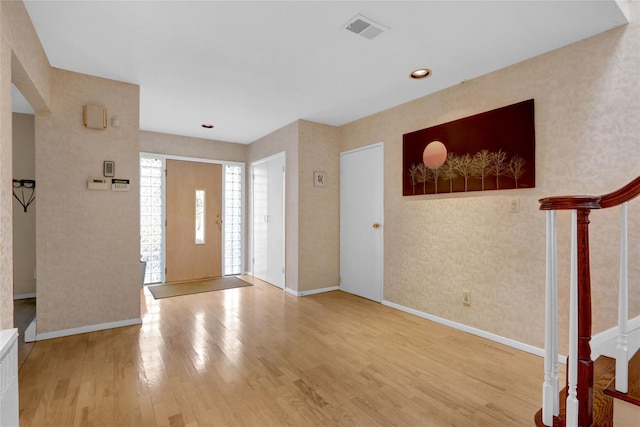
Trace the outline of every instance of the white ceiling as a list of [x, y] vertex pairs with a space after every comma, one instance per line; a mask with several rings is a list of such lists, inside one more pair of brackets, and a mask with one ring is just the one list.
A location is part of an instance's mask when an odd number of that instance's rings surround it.
[[[151, 131], [242, 143], [249, 143], [296, 120], [303, 119], [333, 125], [340, 125], [437, 91], [624, 24], [627, 20], [615, 1], [470, 1], [466, 2], [446, 1], [226, 1], [26, 1], [26, 7], [52, 66], [140, 85], [140, 129]], [[343, 29], [345, 24], [359, 12], [389, 28], [372, 41]], [[433, 77], [418, 81], [408, 78], [410, 71], [423, 67], [433, 69]], [[214, 130], [202, 129], [201, 123], [214, 123]]]

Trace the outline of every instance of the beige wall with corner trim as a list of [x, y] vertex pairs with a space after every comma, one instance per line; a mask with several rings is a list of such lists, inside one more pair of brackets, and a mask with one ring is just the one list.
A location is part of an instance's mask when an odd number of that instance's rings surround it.
[[[338, 286], [340, 282], [340, 235], [339, 230], [340, 178], [339, 135], [337, 127], [301, 120], [299, 124], [299, 234], [298, 256], [299, 270], [299, 292]], [[313, 181], [314, 171], [322, 171], [327, 173], [327, 183], [325, 187], [314, 187]]]
[[282, 152], [286, 152], [285, 197], [285, 216], [286, 220], [285, 231], [285, 287], [292, 291], [297, 292], [299, 288], [298, 242], [298, 210], [299, 206], [298, 189], [298, 160], [299, 144], [298, 140], [299, 122], [296, 121], [248, 145], [247, 150], [247, 163], [246, 174], [247, 178], [246, 189], [248, 209], [246, 213], [247, 231], [246, 266], [250, 271], [253, 267], [250, 261], [252, 257], [252, 247], [250, 222], [252, 217], [251, 207], [251, 163]]
[[[51, 102], [49, 92], [49, 64], [23, 3], [2, 1], [0, 5], [0, 182], [8, 183], [12, 178], [12, 115], [11, 86], [12, 80], [21, 92], [36, 111], [46, 111]], [[13, 197], [10, 185], [0, 185], [0, 329], [13, 328], [13, 248], [12, 211]]]
[[[637, 83], [640, 79], [640, 4], [629, 3], [631, 24], [338, 128], [341, 151], [385, 141], [385, 296], [386, 300], [542, 348], [544, 291], [544, 214], [538, 211], [538, 198], [556, 194], [604, 193], [616, 189], [638, 175], [640, 98]], [[536, 101], [537, 179], [536, 189], [405, 198], [401, 197], [401, 134], [531, 98]], [[54, 77], [22, 2], [0, 2], [0, 181], [11, 179], [11, 114], [10, 84], [12, 80], [36, 110], [37, 179], [60, 178], [52, 169], [40, 176], [40, 163], [50, 154], [53, 165], [81, 164], [109, 154], [106, 143], [94, 151], [64, 152], [65, 144], [79, 144], [75, 128], [67, 134], [63, 128], [49, 133], [49, 127], [75, 126], [80, 114], [61, 112], [57, 103], [74, 103], [73, 96], [60, 93], [62, 80], [70, 87], [88, 84], [101, 103], [132, 102], [123, 110], [135, 110], [130, 88], [118, 101], [101, 92], [112, 83], [57, 70]], [[127, 286], [121, 300], [113, 296], [134, 275], [137, 293], [137, 232], [125, 238], [125, 256], [114, 263], [123, 267], [108, 295], [104, 284], [81, 286], [91, 267], [107, 264], [97, 251], [89, 252], [80, 268], [65, 258], [63, 278], [73, 279], [71, 286], [54, 279], [39, 302], [39, 324], [47, 331], [135, 315]], [[298, 244], [298, 214], [307, 208], [300, 201], [299, 183], [308, 175], [298, 166], [305, 161], [299, 152], [305, 144], [299, 121], [251, 143], [247, 150], [248, 163], [286, 149], [288, 176], [296, 177], [287, 182], [287, 279], [293, 290], [306, 289], [306, 284], [299, 285]], [[594, 333], [615, 325], [616, 230], [617, 212], [593, 212], [591, 225], [594, 304]], [[12, 197], [8, 186], [0, 186], [0, 328], [12, 327], [12, 258], [11, 237]], [[115, 231], [114, 239], [121, 237], [115, 217], [99, 214], [99, 221], [104, 228], [97, 234], [72, 232], [66, 243], [55, 233], [51, 240], [65, 248], [95, 249], [96, 242]], [[72, 218], [56, 204], [77, 194], [70, 190], [48, 208], [60, 209], [61, 217], [49, 216], [49, 227], [64, 226], [64, 221], [77, 220], [82, 229], [95, 222], [85, 209]], [[116, 159], [116, 170], [137, 175], [138, 145], [134, 154], [124, 145], [122, 161]], [[639, 266], [632, 265], [631, 314], [640, 314]], [[640, 257], [638, 216], [631, 215], [631, 258]], [[137, 220], [137, 200], [122, 198], [119, 212]], [[561, 253], [568, 246], [567, 215], [560, 215]], [[507, 213], [509, 199], [520, 198], [521, 213]], [[472, 291], [472, 307], [461, 305], [462, 290]], [[561, 283], [566, 283], [568, 266], [566, 260], [560, 260]], [[72, 294], [70, 302], [55, 294], [57, 285]], [[121, 140], [134, 146], [133, 129], [128, 128]], [[56, 269], [50, 253], [45, 256], [45, 269]], [[566, 286], [561, 286], [561, 307], [566, 307]], [[116, 245], [109, 237], [105, 245], [109, 254]], [[104, 307], [97, 308], [83, 303], [101, 300]], [[114, 97], [127, 85], [116, 83]], [[566, 325], [566, 308], [561, 313], [562, 325]], [[46, 113], [52, 104], [57, 106], [53, 113]], [[131, 233], [132, 224], [123, 226]]]
[[[248, 145], [247, 172], [250, 178], [250, 163], [281, 152], [286, 152], [286, 235], [285, 250], [286, 288], [302, 295], [314, 290], [339, 286], [339, 132], [335, 127], [303, 120], [299, 120]], [[320, 188], [313, 186], [313, 171], [323, 171], [328, 173], [328, 183], [326, 187]], [[251, 260], [251, 236], [248, 232], [247, 260]], [[247, 191], [249, 201], [251, 197], [251, 184], [248, 178]], [[249, 211], [247, 217], [249, 222], [252, 215]]]
[[244, 162], [246, 157], [247, 146], [242, 144], [175, 135], [159, 133], [147, 131], [140, 131], [140, 151], [144, 152], [168, 155], [189, 157], [225, 161]]
[[[120, 193], [107, 192], [99, 203], [88, 203], [86, 181], [90, 177], [101, 176], [103, 160], [115, 160], [118, 176], [132, 179], [132, 187], [137, 189], [139, 141], [138, 130], [139, 90], [137, 86], [52, 69], [22, 2], [4, 2], [0, 3], [0, 181], [7, 182], [12, 178], [12, 137], [11, 82], [15, 84], [36, 111], [36, 179], [38, 186], [37, 251], [38, 285], [37, 334], [100, 324], [139, 319], [139, 257], [138, 192]], [[11, 186], [0, 186], [0, 329], [13, 327], [13, 312], [12, 199]], [[90, 102], [105, 105], [111, 114], [115, 111], [120, 115], [122, 125], [118, 130], [111, 128], [100, 134], [83, 134], [82, 105]]]
[[[23, 206], [17, 200], [13, 200], [13, 289], [14, 297], [36, 295], [36, 281], [34, 274], [36, 267], [36, 237], [35, 237], [37, 202], [32, 202], [25, 213]], [[16, 179], [35, 179], [35, 125], [34, 115], [30, 114], [13, 113], [12, 133], [13, 137], [13, 160], [12, 165], [13, 169], [12, 176]], [[21, 190], [15, 189], [19, 197], [26, 202], [32, 194], [31, 190], [24, 189], [24, 198]]]
[[[617, 189], [640, 175], [640, 13], [640, 4], [632, 2], [630, 24], [340, 127], [342, 151], [381, 141], [385, 142], [384, 300], [541, 348], [544, 344], [545, 215], [539, 209], [538, 198], [567, 194], [602, 194]], [[449, 195], [402, 197], [402, 134], [525, 100], [535, 98], [536, 144], [536, 188]], [[594, 334], [617, 325], [617, 293], [618, 209], [592, 213], [590, 225]], [[569, 214], [559, 213], [560, 321], [562, 330], [561, 347], [565, 347], [568, 310], [568, 253]], [[630, 259], [639, 259], [640, 250], [640, 200], [630, 206], [630, 249]], [[630, 316], [640, 316], [640, 273], [638, 263], [632, 263], [630, 275]], [[509, 213], [509, 200], [520, 199], [520, 213]], [[463, 290], [471, 291], [471, 307], [462, 306]]]
[[[76, 328], [122, 322], [140, 321], [139, 226], [139, 86], [53, 68], [51, 75], [53, 107], [51, 113], [36, 114], [36, 178], [38, 185], [38, 215], [36, 221], [38, 276], [37, 334], [54, 333]], [[104, 160], [114, 161], [116, 178], [130, 179], [131, 191], [125, 192], [87, 190], [87, 179], [102, 177]], [[105, 107], [109, 117], [118, 116], [121, 126], [97, 130], [84, 128], [82, 116], [83, 106], [89, 104]]]

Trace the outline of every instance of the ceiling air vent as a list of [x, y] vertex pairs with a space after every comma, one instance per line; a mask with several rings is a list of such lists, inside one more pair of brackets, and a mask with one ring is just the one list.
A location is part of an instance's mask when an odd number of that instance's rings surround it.
[[358, 14], [353, 18], [346, 24], [345, 29], [366, 38], [371, 40], [382, 33], [386, 29], [383, 25], [376, 22], [360, 14]]

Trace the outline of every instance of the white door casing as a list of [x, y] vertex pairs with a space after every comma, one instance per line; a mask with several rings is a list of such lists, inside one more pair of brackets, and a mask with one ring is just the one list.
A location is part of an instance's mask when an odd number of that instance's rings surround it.
[[285, 172], [285, 153], [278, 154], [252, 163], [253, 183], [252, 199], [253, 215], [252, 221], [253, 229], [253, 273], [255, 277], [284, 289], [285, 283], [285, 199], [284, 194]]

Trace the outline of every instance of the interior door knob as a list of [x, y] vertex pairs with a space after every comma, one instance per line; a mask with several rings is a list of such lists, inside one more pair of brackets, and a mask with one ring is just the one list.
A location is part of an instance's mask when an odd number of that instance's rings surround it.
[[376, 229], [380, 228], [380, 224], [378, 223], [374, 223], [373, 226], [374, 229]]

